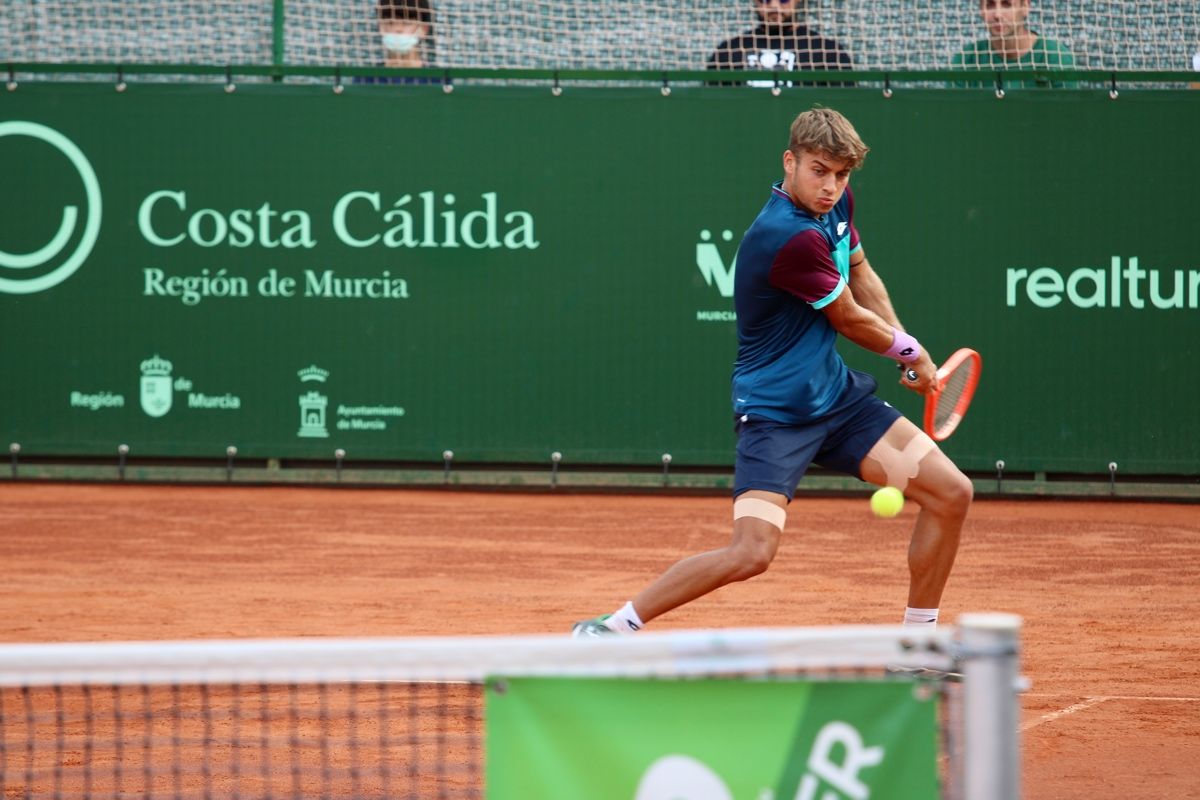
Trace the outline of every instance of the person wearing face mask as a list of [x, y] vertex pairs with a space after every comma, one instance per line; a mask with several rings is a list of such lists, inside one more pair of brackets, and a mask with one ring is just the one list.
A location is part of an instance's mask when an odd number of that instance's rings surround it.
[[[385, 53], [383, 66], [391, 68], [419, 68], [432, 66], [434, 49], [433, 22], [433, 11], [429, 0], [378, 0], [377, 13], [381, 44]], [[433, 78], [386, 76], [367, 76], [356, 81], [362, 83], [419, 84], [440, 82]]]
[[[834, 40], [821, 35], [800, 17], [806, 0], [752, 0], [759, 23], [756, 28], [721, 43], [707, 61], [707, 70], [757, 70], [787, 72], [802, 70], [852, 70], [854, 66], [850, 55]], [[853, 82], [809, 82], [794, 84], [790, 81], [781, 81], [781, 86], [850, 86]], [[750, 86], [775, 87], [775, 80], [751, 80], [743, 83]], [[713, 81], [711, 85], [734, 86], [743, 82]]]

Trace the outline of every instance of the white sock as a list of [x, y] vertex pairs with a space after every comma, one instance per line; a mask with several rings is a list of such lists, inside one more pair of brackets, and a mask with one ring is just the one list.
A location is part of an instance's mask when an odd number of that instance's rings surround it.
[[939, 612], [939, 608], [919, 608], [907, 607], [905, 611], [903, 623], [903, 627], [922, 628], [936, 628]]
[[621, 634], [631, 634], [641, 630], [644, 624], [638, 615], [631, 602], [627, 602], [624, 606], [610, 616], [605, 624], [612, 630]]

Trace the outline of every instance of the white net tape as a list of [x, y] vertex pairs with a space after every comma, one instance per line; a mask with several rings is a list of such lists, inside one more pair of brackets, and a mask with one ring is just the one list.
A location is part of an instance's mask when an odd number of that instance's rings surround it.
[[[955, 665], [949, 651], [965, 653], [951, 629], [914, 631], [896, 626], [856, 626], [840, 628], [668, 632], [582, 641], [560, 636], [264, 640], [0, 645], [0, 796], [29, 798], [182, 798], [423, 797], [479, 799], [484, 796], [485, 679], [496, 693], [505, 693], [508, 679], [535, 676], [679, 679], [740, 676], [754, 683], [807, 676], [811, 681], [899, 681], [919, 699], [943, 696], [939, 736], [946, 797], [957, 798], [966, 758], [962, 696], [975, 684], [970, 676], [960, 685], [883, 670], [884, 665]], [[1011, 676], [996, 682], [1012, 702]]]
[[748, 673], [772, 671], [881, 668], [888, 665], [951, 667], [953, 629], [917, 630], [891, 626], [844, 626], [831, 628], [689, 631], [578, 641], [565, 636], [487, 637], [335, 640], [331, 639], [0, 645], [0, 687], [67, 684], [297, 682], [364, 680], [421, 681], [482, 681], [487, 675], [632, 676], [682, 676], [723, 672]]
[[[274, 46], [278, 8], [283, 8], [283, 65], [380, 66], [385, 58], [373, 0], [209, 0], [6, 0], [0, 4], [0, 62], [70, 62], [144, 64], [270, 64], [277, 61]], [[759, 23], [751, 0], [432, 0], [434, 45], [428, 62], [435, 67], [637, 70], [701, 70], [718, 44], [753, 29]], [[1032, 30], [1070, 50], [1076, 67], [1109, 70], [1189, 70], [1200, 47], [1200, 5], [1194, 0], [1033, 0], [1027, 23]], [[924, 0], [796, 0], [797, 15], [822, 37], [834, 38], [859, 70], [919, 70], [948, 68], [965, 45], [988, 37], [978, 2]]]

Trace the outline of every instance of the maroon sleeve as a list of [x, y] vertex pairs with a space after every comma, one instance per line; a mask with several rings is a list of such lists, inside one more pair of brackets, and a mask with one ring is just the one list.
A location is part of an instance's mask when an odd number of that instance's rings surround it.
[[820, 232], [810, 228], [796, 235], [780, 249], [771, 267], [769, 281], [772, 286], [790, 293], [809, 303], [815, 303], [828, 297], [838, 286], [841, 276], [832, 259], [827, 242]]

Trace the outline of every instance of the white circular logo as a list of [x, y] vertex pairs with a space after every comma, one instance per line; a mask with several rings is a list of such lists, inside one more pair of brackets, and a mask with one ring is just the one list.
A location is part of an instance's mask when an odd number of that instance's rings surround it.
[[59, 229], [47, 244], [31, 253], [15, 254], [0, 249], [0, 293], [27, 294], [42, 291], [57, 285], [72, 275], [83, 263], [91, 252], [99, 233], [101, 214], [101, 196], [97, 177], [90, 163], [79, 148], [59, 132], [40, 124], [24, 121], [0, 122], [0, 138], [7, 136], [27, 136], [44, 142], [58, 149], [74, 166], [82, 181], [88, 207], [82, 235], [74, 251], [58, 266], [48, 272], [33, 276], [22, 278], [19, 271], [42, 267], [57, 259], [73, 236], [78, 223], [79, 209], [73, 205], [64, 206]]

